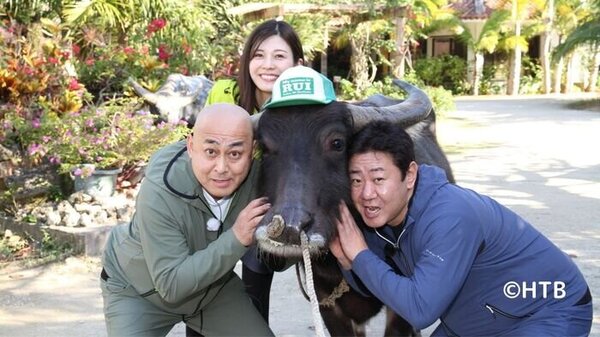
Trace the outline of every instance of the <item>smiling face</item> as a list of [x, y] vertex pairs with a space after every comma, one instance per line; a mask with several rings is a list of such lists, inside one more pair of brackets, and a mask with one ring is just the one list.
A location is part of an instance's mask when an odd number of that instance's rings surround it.
[[402, 177], [401, 171], [394, 163], [391, 155], [384, 152], [370, 151], [365, 153], [360, 153], [352, 156], [349, 165], [349, 172], [351, 183], [351, 197], [354, 204], [367, 226], [374, 228], [378, 228], [387, 224], [394, 226], [402, 224], [408, 211], [408, 203], [413, 193], [417, 174], [417, 166], [415, 162], [411, 162], [406, 177]]
[[187, 141], [188, 153], [191, 159], [193, 172], [202, 187], [216, 200], [233, 194], [245, 179], [250, 169], [252, 160], [253, 140], [252, 126], [246, 111], [233, 105], [225, 104], [216, 104], [205, 109], [199, 116], [195, 126], [193, 135], [189, 136]]
[[[249, 65], [250, 76], [257, 89], [257, 97], [261, 106], [271, 95], [275, 81], [283, 71], [293, 66], [297, 65], [294, 61], [294, 56], [290, 47], [284, 39], [278, 35], [273, 35], [264, 40], [258, 47], [252, 56]], [[298, 64], [302, 64], [299, 60]]]

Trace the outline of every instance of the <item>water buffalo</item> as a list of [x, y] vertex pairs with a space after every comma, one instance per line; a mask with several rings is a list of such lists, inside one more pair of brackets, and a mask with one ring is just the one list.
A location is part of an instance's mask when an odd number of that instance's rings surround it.
[[161, 119], [173, 123], [183, 120], [187, 121], [188, 126], [193, 126], [197, 115], [204, 106], [209, 92], [213, 85], [213, 82], [204, 76], [187, 76], [180, 74], [172, 74], [167, 77], [166, 82], [155, 92], [150, 92], [130, 77], [129, 81], [134, 89], [144, 100], [150, 104], [152, 113], [159, 115]]
[[[376, 119], [390, 120], [404, 126], [415, 142], [417, 160], [422, 163], [435, 164], [447, 170], [449, 179], [454, 180], [449, 164], [436, 139], [435, 130], [435, 117], [429, 98], [419, 89], [395, 79], [395, 84], [407, 91], [408, 97], [403, 101], [391, 99], [379, 94], [359, 103], [334, 102], [326, 105], [313, 105], [295, 106], [267, 109], [260, 115], [254, 115], [257, 126], [257, 138], [262, 150], [262, 168], [260, 185], [272, 204], [271, 208], [257, 228], [255, 235], [260, 250], [266, 254], [295, 259], [301, 258], [300, 231], [305, 232], [309, 239], [308, 245], [313, 262], [314, 282], [321, 313], [329, 333], [334, 336], [364, 335], [365, 323], [382, 309], [382, 304], [374, 298], [366, 298], [347, 288], [341, 290], [343, 278], [334, 257], [328, 253], [328, 243], [336, 234], [334, 222], [338, 215], [338, 204], [341, 198], [351, 205], [347, 166], [348, 160], [347, 145], [353, 134], [369, 122]], [[388, 311], [386, 336], [414, 336], [419, 334], [402, 318]], [[359, 222], [361, 216], [354, 216]]]

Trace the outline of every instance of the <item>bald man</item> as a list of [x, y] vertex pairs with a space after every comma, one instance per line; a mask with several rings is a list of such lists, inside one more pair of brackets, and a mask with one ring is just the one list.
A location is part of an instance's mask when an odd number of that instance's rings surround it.
[[233, 271], [234, 266], [252, 244], [255, 228], [270, 206], [264, 198], [256, 198], [257, 167], [251, 159], [254, 145], [252, 125], [248, 113], [240, 107], [230, 104], [214, 104], [201, 111], [189, 139], [169, 145], [155, 153], [150, 160], [136, 202], [136, 211], [131, 222], [114, 228], [111, 232], [104, 251], [101, 285], [108, 336], [166, 336], [174, 325], [182, 321], [204, 336], [272, 336], [271, 331], [246, 294], [241, 280]]

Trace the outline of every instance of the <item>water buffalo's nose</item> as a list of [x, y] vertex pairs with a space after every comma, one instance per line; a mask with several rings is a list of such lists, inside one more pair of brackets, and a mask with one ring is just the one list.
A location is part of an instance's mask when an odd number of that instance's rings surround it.
[[299, 233], [301, 230], [305, 230], [311, 221], [311, 215], [306, 211], [300, 208], [294, 207], [288, 207], [283, 209], [277, 214], [275, 214], [267, 227], [267, 234], [272, 239], [279, 237], [286, 231], [289, 232]]

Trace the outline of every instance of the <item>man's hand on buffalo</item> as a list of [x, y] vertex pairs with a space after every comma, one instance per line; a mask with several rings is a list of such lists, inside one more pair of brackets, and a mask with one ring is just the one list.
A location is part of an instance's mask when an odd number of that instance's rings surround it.
[[259, 224], [265, 214], [271, 206], [266, 197], [262, 197], [251, 201], [239, 214], [232, 228], [235, 236], [244, 246], [248, 246], [253, 243], [254, 233], [258, 224]]
[[330, 249], [333, 255], [335, 256], [342, 267], [347, 270], [351, 269], [352, 260], [362, 251], [368, 248], [363, 236], [348, 208], [346, 204], [342, 201], [339, 206], [340, 212], [340, 218], [336, 220], [336, 224], [338, 233], [338, 237], [331, 241], [330, 245]]

